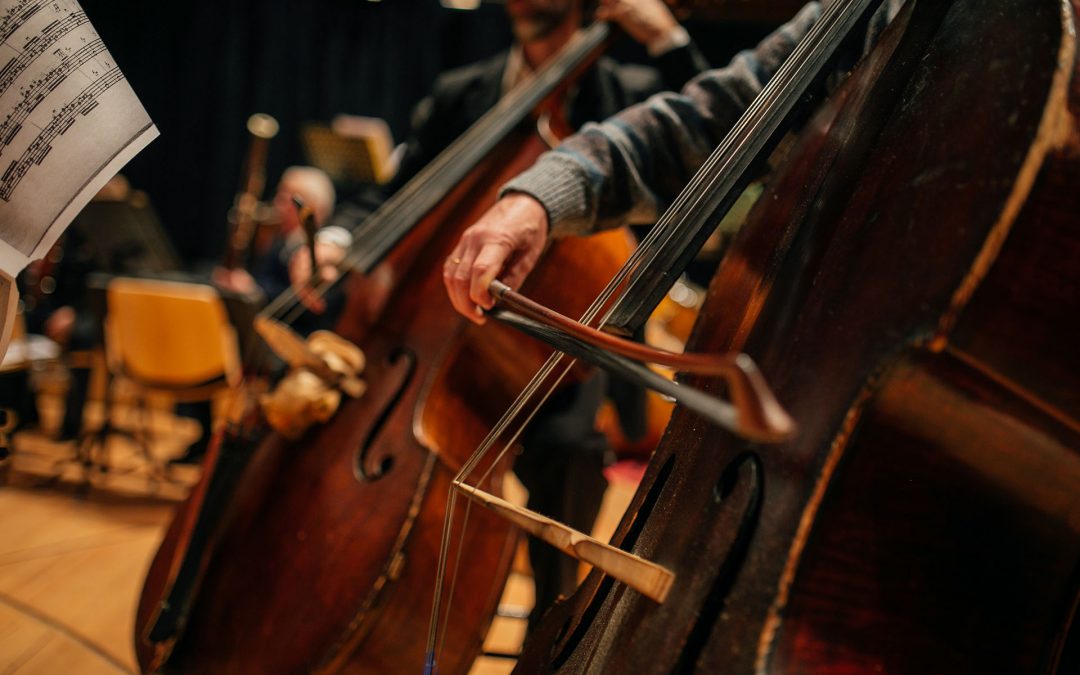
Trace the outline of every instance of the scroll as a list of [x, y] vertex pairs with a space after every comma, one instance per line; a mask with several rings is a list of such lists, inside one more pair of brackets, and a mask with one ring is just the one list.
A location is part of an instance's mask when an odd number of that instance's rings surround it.
[[159, 133], [79, 4], [73, 0], [0, 0], [0, 323], [0, 357], [6, 348], [16, 307], [15, 276], [31, 261], [43, 256], [93, 195]]

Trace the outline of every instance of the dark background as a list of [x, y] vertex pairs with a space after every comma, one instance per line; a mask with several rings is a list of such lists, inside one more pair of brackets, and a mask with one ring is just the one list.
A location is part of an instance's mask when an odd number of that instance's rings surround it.
[[[272, 114], [282, 126], [278, 136], [271, 142], [266, 181], [270, 191], [285, 167], [304, 162], [298, 131], [304, 121], [327, 121], [339, 112], [385, 118], [398, 142], [407, 133], [410, 109], [423, 97], [440, 71], [494, 54], [512, 41], [501, 4], [485, 4], [475, 11], [446, 10], [435, 0], [194, 0], [187, 2], [147, 2], [143, 0], [82, 0], [82, 5], [159, 128], [161, 136], [123, 170], [136, 188], [147, 192], [177, 250], [189, 266], [217, 259], [224, 245], [226, 213], [236, 192], [247, 144], [246, 120], [254, 111]], [[714, 66], [724, 64], [737, 49], [754, 44], [774, 23], [775, 16], [745, 17], [745, 10], [736, 22], [696, 18], [685, 23]], [[612, 52], [623, 60], [646, 61], [643, 51], [626, 38]]]

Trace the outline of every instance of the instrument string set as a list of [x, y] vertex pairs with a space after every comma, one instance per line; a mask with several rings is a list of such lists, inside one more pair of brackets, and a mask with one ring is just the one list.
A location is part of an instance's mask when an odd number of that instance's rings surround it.
[[[803, 92], [792, 93], [792, 81], [806, 80], [813, 65], [812, 55], [825, 50], [819, 43], [852, 13], [849, 6], [864, 8], [871, 0], [854, 0], [829, 7], [810, 35], [797, 46], [795, 51], [702, 166], [580, 320], [586, 325], [593, 325], [606, 307], [605, 320], [626, 300], [628, 283], [640, 278], [651, 263], [672, 247], [686, 247], [686, 222], [707, 209], [724, 183], [738, 180], [739, 163], [749, 164]], [[312, 269], [313, 284], [304, 292], [322, 299], [351, 268], [369, 272], [410, 229], [400, 224], [417, 222], [449, 188], [493, 149], [493, 139], [500, 139], [543, 100], [565, 74], [566, 66], [607, 39], [607, 26], [599, 23], [581, 34], [564, 58], [539, 72], [533, 80], [518, 86], [514, 90], [353, 232], [357, 244], [337, 267], [337, 274], [333, 281], [318, 280], [319, 270]], [[497, 442], [515, 424], [515, 429], [476, 482], [483, 485], [506, 457], [529, 422], [573, 366], [575, 361], [556, 351], [456, 475], [448, 503], [428, 641], [429, 656], [437, 653], [440, 607], [446, 586], [447, 560], [453, 535], [458, 486], [466, 484]], [[278, 318], [291, 325], [305, 310], [300, 290], [290, 288], [263, 309], [259, 316]], [[472, 500], [467, 500], [441, 631], [444, 638]], [[534, 407], [522, 420], [518, 419], [530, 404]], [[622, 290], [623, 295], [613, 304], [612, 299]]]
[[[744, 167], [751, 162], [803, 93], [792, 82], [801, 82], [805, 90], [813, 76], [812, 69], [828, 56], [828, 42], [835, 46], [867, 8], [872, 0], [851, 0], [831, 5], [740, 119], [642, 241], [625, 264], [582, 316], [581, 323], [591, 327], [616, 293], [623, 292], [605, 313], [606, 320], [628, 299], [627, 283], [664, 250], [685, 238], [685, 222], [708, 206], [706, 202], [723, 182], [735, 183], [739, 177], [734, 175], [740, 164]], [[549, 359], [488, 435], [455, 477], [447, 508], [428, 641], [428, 662], [425, 671], [434, 673], [451, 611], [453, 580], [442, 619], [442, 638], [438, 636], [439, 616], [445, 585], [446, 563], [453, 534], [458, 487], [465, 484], [476, 468], [512, 424], [516, 428], [475, 484], [482, 485], [502, 462], [532, 418], [573, 366], [574, 360], [557, 351]], [[468, 501], [458, 537], [458, 554], [452, 573], [456, 579], [472, 499]], [[561, 363], [564, 367], [536, 401], [532, 399]], [[523, 421], [516, 420], [531, 402], [533, 407]]]

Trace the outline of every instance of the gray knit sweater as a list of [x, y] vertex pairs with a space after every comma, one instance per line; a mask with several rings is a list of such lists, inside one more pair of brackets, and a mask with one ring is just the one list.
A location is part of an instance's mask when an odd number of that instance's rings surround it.
[[[715, 148], [821, 14], [820, 4], [813, 2], [751, 50], [739, 53], [727, 67], [706, 72], [689, 83], [681, 93], [661, 93], [599, 124], [589, 124], [552, 151], [545, 154], [529, 169], [504, 185], [501, 193], [522, 192], [532, 195], [546, 207], [553, 236], [588, 233], [625, 224], [654, 222]], [[888, 1], [888, 17], [893, 15], [903, 0]]]

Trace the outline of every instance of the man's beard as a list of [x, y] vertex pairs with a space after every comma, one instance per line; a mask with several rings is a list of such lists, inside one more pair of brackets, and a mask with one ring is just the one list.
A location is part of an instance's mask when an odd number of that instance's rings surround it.
[[528, 43], [545, 37], [561, 24], [566, 19], [566, 12], [557, 13], [553, 12], [542, 12], [529, 17], [515, 20], [512, 24], [512, 30], [516, 39], [520, 43]]

